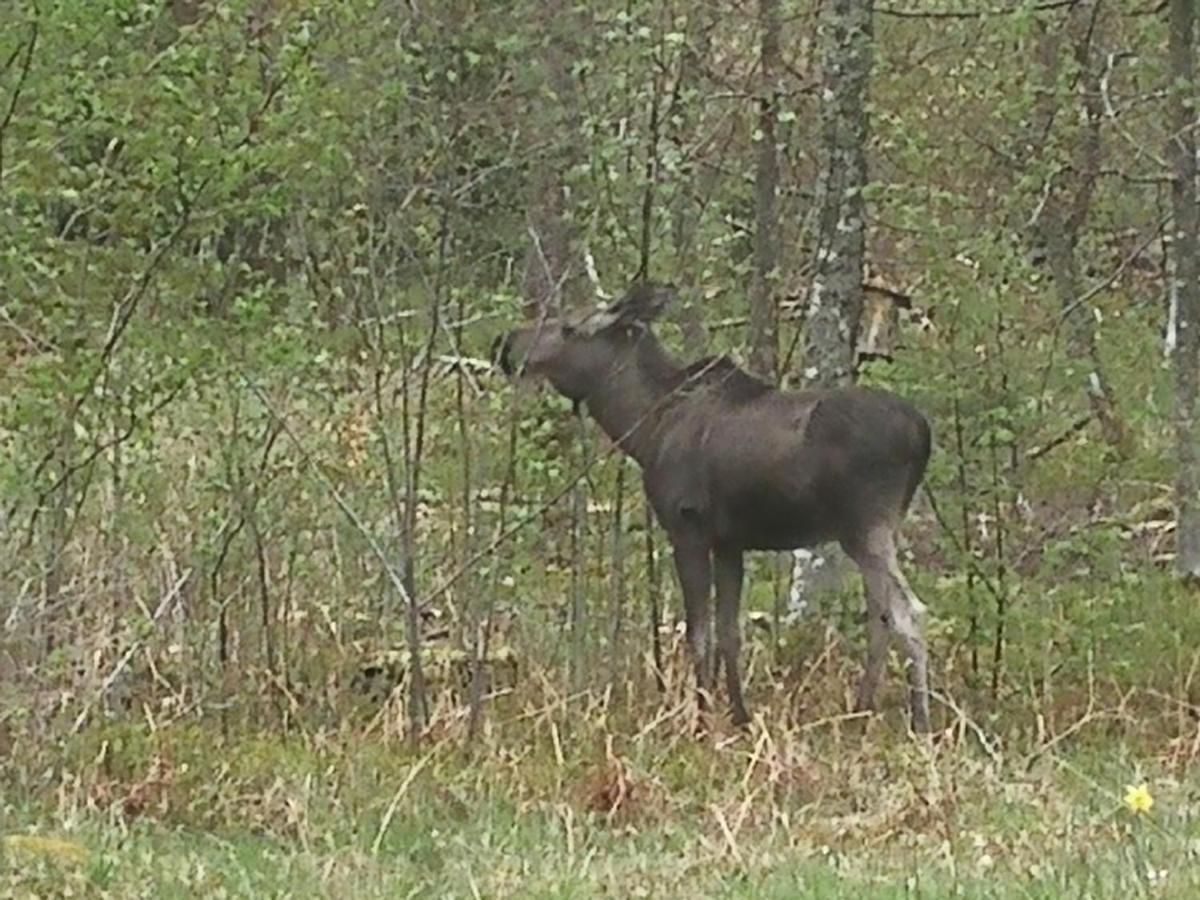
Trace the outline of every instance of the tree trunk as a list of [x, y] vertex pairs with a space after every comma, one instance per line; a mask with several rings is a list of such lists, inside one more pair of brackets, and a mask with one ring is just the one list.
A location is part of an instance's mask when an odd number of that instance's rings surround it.
[[564, 3], [556, 2], [546, 6], [545, 27], [550, 34], [546, 42], [542, 60], [543, 73], [547, 86], [557, 99], [543, 126], [566, 137], [552, 149], [549, 159], [542, 160], [527, 218], [529, 241], [524, 263], [522, 290], [527, 318], [536, 318], [547, 308], [560, 306], [564, 298], [570, 296], [583, 271], [574, 258], [575, 233], [566, 215], [562, 174], [570, 169], [578, 156], [578, 143], [573, 137], [580, 133], [579, 112], [580, 108], [569, 63], [575, 55], [569, 44], [569, 30], [575, 19]]
[[1200, 506], [1196, 503], [1200, 479], [1196, 446], [1200, 437], [1195, 416], [1200, 358], [1200, 266], [1198, 232], [1200, 228], [1196, 188], [1195, 91], [1193, 64], [1195, 19], [1194, 0], [1170, 0], [1169, 39], [1171, 85], [1169, 105], [1172, 133], [1167, 150], [1173, 171], [1172, 198], [1174, 223], [1171, 290], [1178, 339], [1173, 352], [1176, 384], [1175, 421], [1178, 462], [1176, 481], [1177, 527], [1177, 572], [1186, 579], [1200, 578]]
[[777, 377], [775, 284], [778, 255], [777, 192], [778, 180], [778, 153], [776, 145], [775, 126], [779, 93], [777, 82], [780, 58], [779, 37], [779, 0], [759, 0], [761, 87], [756, 174], [755, 208], [754, 279], [750, 313], [751, 367], [756, 374], [774, 381]]
[[848, 382], [854, 378], [854, 352], [864, 299], [862, 276], [865, 247], [865, 201], [863, 190], [867, 182], [866, 144], [868, 133], [867, 98], [872, 60], [872, 22], [873, 0], [833, 0], [827, 11], [823, 31], [822, 103], [821, 108], [822, 160], [817, 189], [816, 260], [807, 313], [802, 379], [807, 385], [826, 386]]
[[[682, 297], [697, 297], [696, 286], [702, 267], [697, 260], [696, 245], [699, 228], [705, 209], [715, 194], [720, 167], [689, 164], [683, 176], [687, 181], [676, 190], [671, 205], [673, 262]], [[689, 17], [687, 40], [682, 51], [673, 102], [664, 121], [669, 137], [682, 154], [697, 128], [692, 104], [678, 102], [680, 86], [698, 83], [705, 77], [705, 67], [713, 52], [711, 35], [715, 29], [713, 21], [721, 11], [712, 6], [701, 6], [695, 18]], [[709, 336], [700, 312], [701, 302], [682, 304], [677, 314], [683, 334], [683, 346], [688, 356], [700, 356], [709, 345]]]
[[[821, 168], [818, 177], [815, 245], [816, 255], [803, 340], [802, 383], [813, 387], [828, 387], [853, 381], [858, 331], [864, 305], [863, 274], [866, 238], [864, 189], [867, 183], [866, 147], [869, 129], [866, 105], [872, 62], [872, 28], [873, 0], [834, 0], [826, 9], [822, 32]], [[849, 568], [845, 555], [835, 545], [816, 553], [802, 550], [794, 552], [791, 605], [794, 614], [802, 614], [816, 595], [840, 589]]]
[[1031, 219], [1030, 237], [1035, 250], [1044, 252], [1054, 289], [1060, 304], [1070, 359], [1087, 368], [1081, 382], [1103, 438], [1124, 459], [1130, 452], [1128, 432], [1120, 416], [1100, 358], [1096, 319], [1080, 282], [1076, 247], [1090, 212], [1093, 193], [1101, 168], [1103, 150], [1100, 128], [1103, 116], [1100, 83], [1103, 65], [1093, 50], [1101, 35], [1101, 0], [1095, 0], [1071, 8], [1064, 28], [1055, 23], [1048, 25], [1038, 44], [1044, 83], [1030, 146], [1041, 146], [1061, 110], [1055, 102], [1056, 83], [1061, 71], [1059, 46], [1064, 38], [1073, 39], [1075, 60], [1082, 75], [1084, 132], [1073, 149], [1070, 167], [1050, 178], [1039, 209]]

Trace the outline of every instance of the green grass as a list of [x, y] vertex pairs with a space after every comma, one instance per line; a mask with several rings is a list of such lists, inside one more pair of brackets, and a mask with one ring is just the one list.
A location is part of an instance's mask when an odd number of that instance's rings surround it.
[[[79, 734], [71, 734], [77, 708], [38, 705], [10, 682], [0, 693], [0, 897], [825, 897], [1112, 898], [1200, 896], [1200, 739], [1194, 705], [1200, 606], [1169, 579], [1152, 574], [1130, 579], [1066, 581], [1016, 595], [1001, 696], [993, 700], [986, 677], [969, 678], [969, 658], [944, 628], [968, 609], [954, 585], [923, 585], [938, 604], [933, 628], [942, 731], [931, 747], [906, 735], [901, 672], [886, 680], [881, 715], [864, 723], [845, 716], [861, 664], [861, 635], [853, 622], [843, 635], [800, 626], [779, 662], [759, 632], [748, 629], [746, 653], [754, 726], [744, 735], [717, 723], [709, 736], [695, 735], [682, 644], [668, 643], [669, 698], [659, 698], [633, 648], [611, 707], [600, 691], [566, 694], [567, 674], [549, 652], [537, 657], [528, 623], [520, 682], [488, 704], [484, 731], [468, 752], [464, 712], [435, 684], [433, 721], [419, 747], [404, 743], [403, 690], [382, 710], [344, 685], [329, 703], [297, 668], [297, 715], [285, 722], [248, 677], [225, 707], [166, 708], [152, 691], [130, 709], [100, 708]], [[1144, 782], [1156, 800], [1149, 815], [1137, 815], [1122, 802], [1127, 786]], [[187, 684], [164, 654], [157, 672]]]
[[[419, 748], [360, 734], [300, 740], [251, 736], [223, 742], [199, 727], [116, 726], [80, 737], [48, 770], [25, 769], [0, 800], [0, 834], [46, 836], [70, 843], [41, 845], [8, 840], [0, 858], [0, 896], [181, 897], [980, 897], [1200, 897], [1200, 786], [1177, 739], [1154, 746], [1106, 733], [1106, 719], [1086, 720], [1066, 739], [1035, 755], [1036, 744], [987, 752], [967, 726], [949, 730], [932, 750], [908, 739], [890, 715], [861, 728], [834, 721], [815, 727], [756, 727], [750, 734], [696, 737], [682, 715], [649, 730], [561, 710], [497, 722], [473, 754], [462, 751], [457, 733]], [[1127, 784], [1145, 780], [1156, 800], [1149, 815], [1135, 815], [1121, 800]]]
[[[124, 836], [84, 831], [79, 837], [92, 847], [92, 860], [77, 871], [56, 870], [53, 864], [22, 868], [0, 883], [17, 894], [158, 897], [232, 896], [243, 897], [317, 896], [340, 897], [454, 896], [791, 897], [1060, 897], [1196, 896], [1200, 886], [1192, 858], [1163, 842], [1141, 841], [1098, 851], [1081, 850], [1027, 865], [996, 864], [986, 869], [967, 860], [920, 847], [882, 859], [862, 858], [844, 852], [798, 848], [776, 840], [749, 850], [741, 863], [714, 855], [712, 840], [698, 833], [660, 829], [633, 836], [582, 826], [568, 847], [563, 826], [542, 816], [437, 835], [438, 857], [399, 848], [375, 855], [353, 847], [302, 847], [250, 835], [219, 837], [180, 830], [138, 829]], [[1165, 874], [1147, 875], [1154, 865], [1165, 867]]]
[[1025, 825], [974, 833], [980, 844], [919, 831], [855, 849], [822, 843], [804, 830], [743, 834], [736, 856], [713, 821], [659, 823], [643, 829], [615, 828], [602, 820], [543, 810], [520, 814], [505, 806], [477, 810], [468, 822], [449, 822], [433, 813], [405, 821], [377, 852], [357, 841], [285, 839], [239, 831], [216, 834], [156, 824], [110, 829], [88, 821], [71, 831], [71, 838], [90, 849], [84, 865], [9, 860], [0, 885], [12, 893], [99, 895], [120, 897], [275, 896], [383, 897], [410, 896], [623, 896], [836, 897], [881, 896], [1055, 897], [1198, 896], [1200, 884], [1192, 838], [1160, 833], [1144, 823], [1115, 828], [1097, 843], [1084, 822], [1062, 834], [1030, 832]]

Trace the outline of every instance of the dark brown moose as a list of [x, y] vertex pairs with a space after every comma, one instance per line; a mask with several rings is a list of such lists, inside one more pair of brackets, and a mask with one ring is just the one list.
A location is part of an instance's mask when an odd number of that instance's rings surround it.
[[781, 391], [741, 370], [726, 357], [708, 358], [684, 367], [670, 358], [648, 327], [673, 296], [674, 290], [638, 282], [617, 305], [585, 314], [545, 320], [496, 338], [494, 356], [505, 372], [544, 378], [560, 393], [585, 408], [609, 436], [641, 465], [646, 494], [672, 545], [685, 606], [687, 635], [702, 704], [716, 673], [710, 642], [710, 595], [716, 585], [716, 665], [723, 663], [733, 719], [738, 725], [748, 723], [739, 670], [739, 614], [744, 550], [789, 550], [837, 540], [863, 573], [868, 603], [868, 658], [857, 697], [859, 710], [871, 710], [892, 634], [908, 654], [912, 724], [916, 732], [929, 731], [927, 652], [921, 622], [923, 608], [898, 566], [895, 534], [925, 471], [932, 443], [928, 423], [916, 409], [891, 393], [854, 387], [800, 392]]

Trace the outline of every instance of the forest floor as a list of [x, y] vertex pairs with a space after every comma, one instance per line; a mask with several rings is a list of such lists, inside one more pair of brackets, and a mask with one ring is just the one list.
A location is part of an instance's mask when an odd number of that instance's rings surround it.
[[[594, 695], [563, 696], [544, 685], [537, 702], [501, 696], [469, 751], [463, 715], [442, 715], [418, 747], [400, 738], [402, 719], [385, 714], [324, 732], [267, 733], [244, 726], [239, 737], [214, 722], [99, 722], [33, 760], [28, 752], [0, 802], [0, 896], [37, 897], [746, 897], [1200, 897], [1200, 733], [1186, 703], [1130, 694], [1068, 698], [1023, 717], [1006, 711], [1004, 732], [973, 720], [953, 701], [939, 704], [943, 728], [930, 745], [908, 736], [895, 681], [884, 714], [866, 720], [838, 713], [839, 689], [833, 682], [803, 687], [833, 694], [827, 708], [798, 712], [793, 692], [759, 686], [754, 727], [738, 733], [719, 722], [699, 736], [686, 703], [606, 705]], [[829, 671], [840, 682], [852, 674], [849, 661]]]

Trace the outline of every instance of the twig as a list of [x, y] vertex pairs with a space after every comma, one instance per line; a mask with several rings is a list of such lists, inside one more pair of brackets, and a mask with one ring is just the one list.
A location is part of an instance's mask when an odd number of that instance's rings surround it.
[[[105, 679], [98, 691], [90, 698], [78, 715], [73, 726], [72, 733], [79, 733], [99, 698], [107, 693], [133, 657], [145, 642], [144, 636], [135, 639]], [[192, 570], [188, 569], [178, 578], [173, 586], [162, 598], [152, 616], [151, 621], [156, 623], [183, 586], [191, 578]]]
[[[1015, 14], [1023, 12], [1030, 8], [1021, 5], [1009, 7], [983, 10], [938, 10], [928, 11], [912, 9], [877, 7], [876, 12], [880, 15], [902, 18], [927, 19], [972, 19]], [[1080, 0], [1049, 0], [1032, 7], [1032, 11], [1039, 12], [1074, 6]]]
[[1171, 219], [1171, 214], [1167, 213], [1161, 218], [1157, 228], [1117, 265], [1115, 269], [1062, 308], [1051, 332], [1051, 343], [1042, 372], [1037, 396], [1041, 397], [1045, 396], [1052, 372], [1059, 335], [1063, 326], [1079, 306], [1089, 303], [1091, 299], [1111, 286], [1124, 272], [1154, 241], [1158, 239]]
[[1079, 418], [1060, 434], [1040, 447], [1035, 447], [1026, 452], [1025, 461], [1035, 461], [1067, 441], [1076, 434], [1082, 431], [1094, 418], [1094, 414], [1090, 413]]
[[[3, 181], [4, 171], [4, 139], [9, 126], [14, 118], [19, 99], [30, 72], [32, 58], [39, 34], [39, 24], [36, 13], [35, 5], [35, 17], [31, 25], [29, 38], [25, 45], [25, 53], [20, 65], [20, 70], [6, 111], [3, 118], [0, 122], [0, 185]], [[13, 65], [21, 49], [19, 45], [5, 65], [6, 69]]]
[[956, 551], [966, 559], [968, 566], [980, 580], [994, 599], [1001, 600], [1001, 595], [999, 590], [972, 555], [965, 552], [956, 535], [949, 526], [938, 507], [932, 491], [926, 486], [922, 486], [939, 525], [954, 545]]
[[383, 818], [372, 846], [372, 853], [378, 855], [384, 838], [396, 813], [400, 801], [417, 776], [425, 767], [433, 757], [435, 751], [431, 751], [414, 764], [394, 794]]
[[243, 376], [246, 385], [259, 399], [263, 403], [264, 407], [291, 441], [304, 460], [313, 470], [339, 508], [367, 543], [383, 568], [385, 573], [406, 605], [412, 601], [401, 577], [372, 533], [338, 490], [321, 466], [315, 462], [292, 429], [285, 416], [276, 409], [274, 405], [259, 386]]
[[1109, 120], [1120, 135], [1134, 149], [1135, 159], [1148, 157], [1162, 170], [1168, 170], [1166, 161], [1149, 150], [1148, 142], [1137, 139], [1121, 124], [1109, 94], [1110, 78], [1117, 62], [1127, 58], [1136, 58], [1136, 54], [1126, 51], [1109, 53], [1106, 58], [1106, 65], [1104, 73], [1099, 81], [1099, 88], [1105, 112]]
[[539, 235], [535, 227], [531, 225], [526, 229], [532, 240], [544, 273], [549, 291], [549, 295], [538, 300], [542, 317], [544, 318], [550, 306], [561, 308], [561, 302], [562, 288], [570, 273], [570, 266], [566, 265], [558, 278], [554, 277], [551, 265], [547, 257]]
[[931, 690], [930, 694], [933, 698], [947, 707], [952, 711], [961, 723], [974, 733], [983, 750], [997, 767], [1002, 766], [1003, 760], [1000, 752], [978, 723], [967, 714], [953, 699], [950, 695]]
[[1112, 285], [1124, 272], [1159, 236], [1162, 231], [1169, 223], [1172, 216], [1168, 215], [1161, 219], [1156, 230], [1121, 261], [1111, 273], [1088, 289], [1069, 305], [1065, 307], [1060, 315], [1060, 321], [1067, 319], [1073, 310], [1079, 306], [1088, 302], [1094, 297]]
[[1026, 228], [1032, 228], [1037, 225], [1046, 206], [1052, 192], [1054, 184], [1054, 179], [1053, 174], [1045, 180], [1041, 197], [1032, 214], [1026, 224]]
[[[131, 409], [128, 424], [124, 430], [108, 439], [92, 445], [86, 456], [79, 461], [65, 465], [59, 475], [50, 485], [39, 492], [26, 540], [22, 546], [26, 549], [32, 540], [32, 528], [46, 500], [74, 475], [86, 469], [106, 451], [123, 445], [133, 434], [141, 420], [151, 418], [166, 407], [176, 398], [186, 385], [186, 381], [182, 381], [161, 398], [140, 417]], [[15, 507], [10, 507], [8, 515], [15, 513]]]
[[739, 866], [744, 866], [744, 861], [739, 849], [734, 835], [723, 812], [719, 806], [714, 806], [714, 813], [720, 826], [728, 847], [731, 853]]

